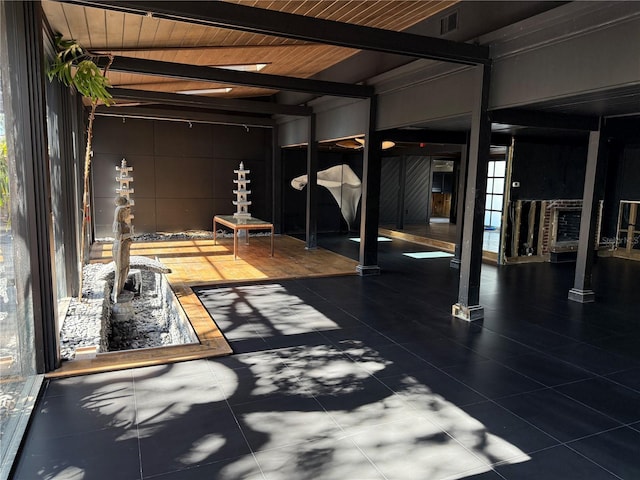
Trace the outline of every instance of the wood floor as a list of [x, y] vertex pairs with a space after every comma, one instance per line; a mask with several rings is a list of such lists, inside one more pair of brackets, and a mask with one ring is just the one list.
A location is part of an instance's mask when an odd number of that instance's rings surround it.
[[448, 223], [439, 223], [425, 224], [416, 224], [406, 225], [402, 230], [398, 229], [394, 226], [383, 226], [379, 228], [379, 234], [397, 238], [435, 248], [452, 253], [455, 251], [455, 244], [456, 226]]
[[[194, 286], [341, 275], [355, 275], [357, 262], [324, 249], [307, 250], [303, 241], [287, 236], [276, 235], [275, 240], [275, 252], [273, 257], [269, 256], [270, 240], [268, 236], [251, 237], [248, 245], [241, 239], [238, 248], [238, 258], [234, 261], [232, 237], [219, 238], [215, 246], [212, 239], [195, 239], [145, 242], [133, 242], [130, 255], [148, 256], [159, 260], [173, 271], [166, 277], [198, 336], [200, 343], [196, 344], [154, 348], [97, 354], [95, 358], [64, 362], [60, 368], [47, 374], [48, 378], [64, 377], [195, 359], [227, 355], [233, 352], [224, 336], [192, 290]], [[97, 243], [91, 247], [91, 262], [111, 262], [111, 243]]]

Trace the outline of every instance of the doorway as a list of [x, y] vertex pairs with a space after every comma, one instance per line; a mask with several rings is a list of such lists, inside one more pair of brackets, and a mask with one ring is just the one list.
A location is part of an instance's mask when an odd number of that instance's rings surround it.
[[428, 223], [449, 223], [451, 213], [454, 182], [454, 164], [453, 160], [447, 160], [433, 159], [431, 166], [432, 173], [431, 190], [431, 205]]

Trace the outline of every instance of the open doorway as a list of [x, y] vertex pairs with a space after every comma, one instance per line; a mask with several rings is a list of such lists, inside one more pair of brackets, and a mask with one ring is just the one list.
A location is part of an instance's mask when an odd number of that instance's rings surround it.
[[454, 190], [454, 160], [449, 160], [433, 159], [432, 163], [431, 200], [430, 217], [428, 221], [431, 223], [449, 223], [451, 214], [452, 201]]

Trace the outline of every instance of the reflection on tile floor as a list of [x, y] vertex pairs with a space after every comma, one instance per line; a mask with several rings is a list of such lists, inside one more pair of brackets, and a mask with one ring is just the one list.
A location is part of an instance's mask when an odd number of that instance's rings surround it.
[[[482, 323], [468, 324], [448, 315], [456, 294], [456, 274], [446, 257], [419, 263], [402, 255], [412, 245], [395, 240], [380, 247], [381, 276], [320, 278], [202, 288], [197, 292], [236, 353], [231, 356], [50, 381], [37, 408], [14, 479], [310, 479], [640, 479], [636, 448], [640, 439], [640, 353], [630, 345], [640, 339], [640, 323], [631, 313], [633, 293], [617, 287], [640, 279], [640, 265], [613, 259], [599, 259], [596, 274], [599, 296], [596, 305], [576, 305], [565, 300], [573, 278], [572, 265], [535, 264], [507, 268], [483, 267], [482, 301], [487, 313]], [[322, 239], [324, 246], [354, 258], [358, 246], [343, 237]]]

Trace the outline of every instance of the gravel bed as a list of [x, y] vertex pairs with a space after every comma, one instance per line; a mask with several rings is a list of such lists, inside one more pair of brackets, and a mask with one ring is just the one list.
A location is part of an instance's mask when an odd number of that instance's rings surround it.
[[[97, 347], [97, 352], [104, 352], [164, 346], [196, 342], [197, 338], [181, 312], [178, 304], [162, 275], [141, 269], [142, 286], [140, 295], [133, 298], [132, 305], [135, 313], [133, 321], [110, 321], [111, 313], [111, 305], [109, 298], [113, 283], [112, 264], [89, 264], [83, 268], [83, 297], [81, 301], [74, 297], [70, 301], [61, 329], [61, 355], [64, 360], [74, 360], [78, 347]], [[199, 238], [212, 238], [212, 231], [187, 231], [189, 232], [149, 234], [136, 235], [135, 241], [154, 241]]]

